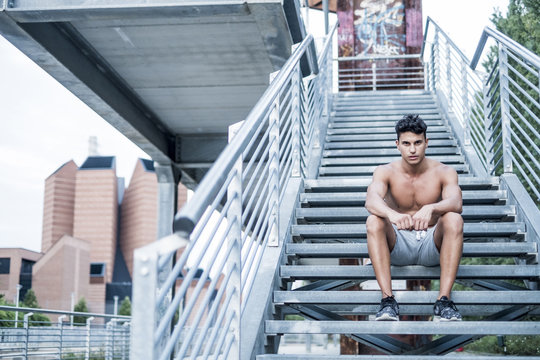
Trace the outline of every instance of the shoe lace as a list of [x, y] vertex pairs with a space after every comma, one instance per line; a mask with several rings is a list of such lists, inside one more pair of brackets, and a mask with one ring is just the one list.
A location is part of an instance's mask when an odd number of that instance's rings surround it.
[[446, 308], [450, 308], [455, 311], [458, 312], [458, 310], [455, 304], [452, 300], [446, 299], [440, 299], [441, 306], [441, 310], [445, 309]]
[[393, 307], [395, 306], [398, 310], [399, 309], [399, 305], [397, 303], [394, 298], [394, 296], [389, 296], [381, 300], [380, 310], [381, 310], [388, 306]]

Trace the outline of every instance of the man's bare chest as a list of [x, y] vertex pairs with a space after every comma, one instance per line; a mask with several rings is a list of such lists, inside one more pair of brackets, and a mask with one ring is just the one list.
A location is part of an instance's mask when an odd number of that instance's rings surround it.
[[389, 192], [395, 205], [399, 208], [406, 211], [407, 210], [419, 209], [424, 205], [434, 203], [439, 201], [441, 197], [442, 185], [439, 179], [426, 176], [419, 178], [399, 178], [391, 179], [389, 186]]

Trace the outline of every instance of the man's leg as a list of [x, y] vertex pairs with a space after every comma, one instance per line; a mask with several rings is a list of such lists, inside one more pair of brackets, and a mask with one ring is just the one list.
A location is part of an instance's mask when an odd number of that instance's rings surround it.
[[463, 219], [459, 213], [450, 212], [441, 216], [438, 221], [434, 236], [434, 241], [440, 253], [440, 266], [441, 270], [440, 277], [440, 284], [439, 299], [444, 296], [450, 298], [450, 292], [455, 281], [458, 268], [462, 253], [463, 245]]
[[389, 221], [375, 215], [370, 215], [366, 221], [368, 250], [377, 281], [381, 289], [383, 299], [384, 298], [392, 295], [390, 264], [390, 253], [396, 242], [396, 238], [393, 227]]

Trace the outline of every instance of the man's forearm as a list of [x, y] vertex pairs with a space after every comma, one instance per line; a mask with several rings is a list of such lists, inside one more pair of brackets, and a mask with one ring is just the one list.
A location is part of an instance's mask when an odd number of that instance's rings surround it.
[[437, 215], [442, 215], [446, 213], [451, 212], [461, 213], [462, 211], [462, 202], [461, 198], [451, 198], [442, 200], [436, 203], [432, 204], [433, 208], [433, 213]]
[[372, 214], [384, 218], [390, 218], [391, 214], [396, 213], [396, 211], [389, 207], [383, 199], [377, 198], [374, 199], [369, 196], [366, 200], [365, 208]]

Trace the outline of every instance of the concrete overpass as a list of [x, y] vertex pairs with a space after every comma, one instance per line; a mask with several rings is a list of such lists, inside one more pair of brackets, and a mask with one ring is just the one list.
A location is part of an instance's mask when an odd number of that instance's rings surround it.
[[[3, 36], [159, 163], [168, 168], [168, 173], [193, 188], [227, 143], [228, 126], [244, 119], [268, 85], [269, 74], [281, 68], [290, 55], [293, 43], [300, 42], [306, 35], [297, 0], [191, 0], [0, 0], [0, 32]], [[301, 68], [306, 75], [311, 71], [307, 56]], [[311, 49], [309, 58], [315, 55], [315, 49]]]

